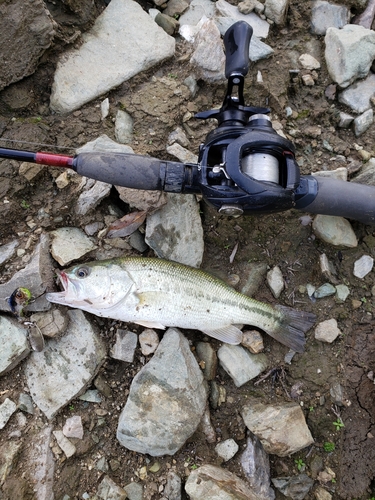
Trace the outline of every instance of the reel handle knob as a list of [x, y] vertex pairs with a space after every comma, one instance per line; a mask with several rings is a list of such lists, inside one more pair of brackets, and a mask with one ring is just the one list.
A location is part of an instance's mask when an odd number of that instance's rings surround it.
[[224, 36], [224, 43], [226, 55], [225, 75], [228, 80], [231, 76], [240, 75], [244, 76], [248, 73], [249, 65], [249, 49], [250, 41], [253, 33], [253, 29], [246, 21], [238, 21], [227, 30]]

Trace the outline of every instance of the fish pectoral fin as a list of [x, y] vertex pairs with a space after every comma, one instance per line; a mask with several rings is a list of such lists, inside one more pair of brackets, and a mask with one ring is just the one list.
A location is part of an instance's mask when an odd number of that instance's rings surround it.
[[233, 325], [228, 325], [223, 327], [215, 329], [204, 329], [200, 330], [207, 335], [217, 339], [228, 344], [237, 345], [241, 343], [243, 335], [242, 331], [237, 327]]
[[135, 321], [134, 323], [138, 324], [147, 328], [153, 328], [165, 330], [166, 326], [162, 324], [157, 322], [147, 321]]

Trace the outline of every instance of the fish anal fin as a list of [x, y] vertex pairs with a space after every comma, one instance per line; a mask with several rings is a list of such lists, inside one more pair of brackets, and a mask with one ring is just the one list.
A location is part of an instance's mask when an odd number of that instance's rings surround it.
[[207, 335], [223, 342], [233, 345], [237, 345], [241, 343], [243, 334], [241, 330], [237, 327], [233, 325], [228, 325], [223, 327], [215, 329], [204, 329], [200, 330]]
[[165, 330], [166, 326], [162, 324], [157, 322], [147, 321], [135, 321], [136, 324], [143, 326], [147, 328], [153, 328]]

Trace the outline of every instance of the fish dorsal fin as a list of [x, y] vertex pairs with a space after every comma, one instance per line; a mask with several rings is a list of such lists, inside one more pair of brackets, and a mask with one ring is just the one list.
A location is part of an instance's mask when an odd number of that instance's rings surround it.
[[241, 343], [243, 335], [242, 331], [234, 325], [228, 325], [223, 327], [215, 329], [204, 329], [200, 330], [207, 335], [217, 339], [228, 344], [237, 345]]
[[153, 328], [165, 330], [166, 326], [162, 324], [157, 322], [147, 321], [135, 321], [135, 323], [145, 327], [148, 328]]

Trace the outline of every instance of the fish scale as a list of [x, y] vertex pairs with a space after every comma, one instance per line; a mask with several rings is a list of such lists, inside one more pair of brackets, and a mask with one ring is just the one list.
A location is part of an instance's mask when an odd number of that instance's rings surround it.
[[156, 328], [177, 327], [198, 330], [214, 338], [230, 344], [240, 344], [242, 339], [242, 333], [238, 325], [250, 325], [261, 329], [282, 343], [298, 352], [302, 352], [305, 344], [305, 333], [315, 321], [315, 315], [282, 306], [274, 306], [258, 301], [238, 292], [219, 279], [201, 270], [173, 262], [155, 258], [126, 257], [77, 265], [61, 273], [61, 281], [65, 291], [47, 294], [48, 301], [81, 309], [96, 315]]

